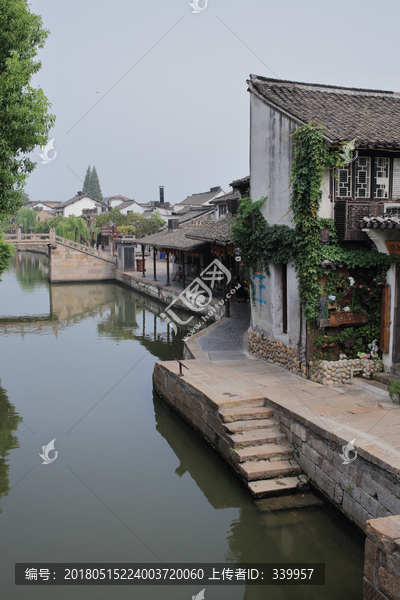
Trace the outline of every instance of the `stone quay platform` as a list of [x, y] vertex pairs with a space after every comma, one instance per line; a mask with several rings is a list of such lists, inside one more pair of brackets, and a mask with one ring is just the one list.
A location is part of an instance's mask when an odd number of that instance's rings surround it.
[[[153, 376], [155, 390], [225, 461], [248, 488], [260, 510], [273, 510], [313, 504], [316, 498], [307, 490], [310, 483], [317, 496], [326, 498], [367, 535], [365, 584], [365, 598], [400, 599], [400, 406], [391, 402], [387, 392], [361, 379], [349, 384], [327, 387], [303, 378], [279, 366], [254, 357], [247, 350], [248, 306], [234, 305], [232, 319], [223, 319], [186, 340], [183, 377], [179, 375], [179, 363], [167, 361], [156, 363]], [[388, 539], [387, 526], [393, 534], [390, 543], [385, 543]]]

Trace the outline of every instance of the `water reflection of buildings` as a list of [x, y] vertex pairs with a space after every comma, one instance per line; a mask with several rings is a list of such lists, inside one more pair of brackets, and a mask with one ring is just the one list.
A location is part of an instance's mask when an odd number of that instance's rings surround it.
[[[107, 336], [117, 340], [135, 339], [153, 355], [165, 360], [181, 356], [182, 350], [182, 338], [189, 328], [178, 328], [178, 336], [174, 335], [170, 326], [160, 316], [166, 308], [159, 303], [136, 292], [116, 285], [116, 301], [109, 309], [108, 313], [98, 326], [98, 334]], [[194, 317], [190, 324], [190, 328], [199, 321]], [[187, 315], [183, 318], [188, 319]]]
[[[26, 334], [44, 334], [49, 333], [57, 336], [59, 332], [84, 319], [98, 315], [102, 316], [108, 307], [114, 304], [116, 297], [116, 285], [111, 283], [58, 284], [48, 285], [49, 294], [49, 314], [27, 315], [15, 317], [6, 317], [0, 318], [0, 333], [21, 335], [23, 339]], [[16, 270], [18, 279], [22, 277], [25, 281], [24, 286], [35, 287], [41, 285], [42, 280], [38, 270], [32, 265], [32, 261], [26, 261], [24, 256], [23, 263], [27, 262], [26, 269]], [[38, 261], [47, 259], [39, 255], [32, 255]], [[18, 254], [16, 263], [18, 264], [19, 257], [24, 255]], [[34, 273], [29, 273], [30, 268]]]
[[[58, 284], [48, 285], [48, 275], [47, 258], [41, 254], [18, 253], [13, 261], [18, 281], [26, 291], [39, 286], [47, 286], [49, 291], [49, 313], [47, 314], [0, 318], [0, 333], [21, 335], [23, 339], [27, 334], [53, 334], [57, 337], [59, 332], [80, 321], [91, 317], [100, 316], [101, 321], [98, 326], [98, 333], [116, 340], [136, 339], [151, 353], [163, 359], [180, 356], [182, 351], [181, 339], [189, 327], [178, 329], [178, 336], [174, 335], [171, 328], [159, 316], [166, 308], [159, 303], [136, 292], [122, 287], [115, 283], [104, 283]], [[194, 317], [190, 323], [190, 328], [199, 321]]]
[[[8, 495], [10, 487], [8, 475], [9, 465], [7, 461], [7, 457], [11, 449], [19, 447], [18, 438], [12, 433], [17, 430], [17, 428], [22, 419], [15, 411], [14, 405], [10, 403], [5, 390], [0, 386], [0, 500], [4, 495]], [[0, 514], [2, 511], [0, 507]]]

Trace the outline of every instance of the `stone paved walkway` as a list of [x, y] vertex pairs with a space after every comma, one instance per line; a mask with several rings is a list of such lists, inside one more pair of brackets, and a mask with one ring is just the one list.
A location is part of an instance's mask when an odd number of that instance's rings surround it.
[[[245, 331], [248, 323], [244, 310], [248, 311], [248, 305], [236, 305], [233, 310], [233, 319], [220, 321], [186, 341], [194, 360], [184, 361], [188, 368], [184, 375], [186, 381], [206, 394], [220, 409], [227, 405], [230, 399], [245, 400], [264, 398], [304, 417], [309, 422], [330, 431], [341, 439], [350, 441], [355, 438], [357, 448], [377, 460], [400, 469], [400, 406], [392, 403], [383, 390], [375, 388], [362, 381], [355, 385], [348, 384], [335, 387], [326, 387], [293, 374], [281, 367], [253, 357], [246, 352], [245, 341]], [[165, 362], [171, 370], [177, 370], [177, 366]]]

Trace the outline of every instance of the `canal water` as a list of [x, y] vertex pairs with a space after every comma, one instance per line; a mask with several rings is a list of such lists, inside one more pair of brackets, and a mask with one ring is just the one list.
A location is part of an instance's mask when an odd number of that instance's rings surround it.
[[[325, 507], [269, 513], [260, 513], [248, 493], [222, 463], [166, 406], [152, 396], [152, 372], [155, 361], [183, 357], [183, 341], [173, 336], [160, 316], [162, 307], [150, 299], [115, 284], [48, 285], [46, 256], [19, 252], [0, 284], [0, 597], [9, 600], [61, 600], [144, 599], [189, 600], [205, 588], [205, 600], [306, 600], [362, 600], [363, 541]], [[326, 586], [212, 586], [206, 582], [177, 586], [36, 586], [15, 586], [14, 563], [46, 563], [56, 563], [202, 563], [251, 562], [324, 562], [326, 566]], [[58, 458], [45, 465], [38, 453], [53, 439]]]

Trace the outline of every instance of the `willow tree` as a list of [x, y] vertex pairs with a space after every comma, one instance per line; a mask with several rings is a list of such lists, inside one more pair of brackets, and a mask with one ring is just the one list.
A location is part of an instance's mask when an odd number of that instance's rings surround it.
[[76, 217], [75, 215], [70, 215], [69, 217], [58, 224], [56, 228], [56, 234], [67, 239], [80, 243], [84, 242], [89, 245], [90, 232], [84, 219], [80, 217]]
[[26, 207], [21, 209], [18, 213], [16, 217], [16, 224], [18, 225], [26, 232], [28, 228], [32, 228], [35, 226], [37, 217], [37, 211], [31, 209]]

